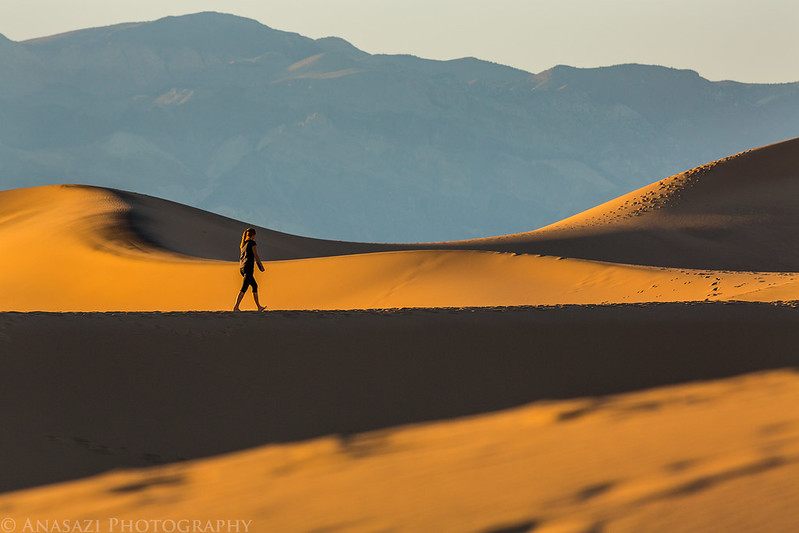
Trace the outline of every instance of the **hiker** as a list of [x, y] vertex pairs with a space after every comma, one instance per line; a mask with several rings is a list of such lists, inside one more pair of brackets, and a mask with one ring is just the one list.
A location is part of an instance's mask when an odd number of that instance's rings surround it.
[[252, 292], [255, 303], [259, 311], [266, 309], [266, 306], [261, 306], [258, 296], [258, 286], [254, 276], [254, 267], [256, 263], [261, 272], [264, 272], [264, 267], [258, 255], [257, 250], [256, 243], [254, 239], [256, 232], [254, 228], [248, 228], [243, 232], [240, 250], [240, 271], [244, 279], [234, 307], [233, 311], [240, 311], [239, 306], [243, 298], [248, 287], [252, 287]]

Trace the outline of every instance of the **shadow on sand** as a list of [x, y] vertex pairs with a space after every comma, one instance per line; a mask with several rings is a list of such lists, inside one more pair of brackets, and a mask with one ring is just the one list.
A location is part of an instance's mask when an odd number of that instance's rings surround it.
[[80, 477], [122, 466], [139, 466], [218, 454], [271, 443], [287, 442], [333, 434], [346, 436], [369, 430], [489, 412], [542, 400], [597, 396], [799, 365], [799, 312], [788, 305], [709, 303], [541, 308], [324, 312], [218, 313], [130, 313], [0, 314], [0, 398], [5, 412], [0, 429], [0, 451], [8, 464], [0, 488], [5, 491]]

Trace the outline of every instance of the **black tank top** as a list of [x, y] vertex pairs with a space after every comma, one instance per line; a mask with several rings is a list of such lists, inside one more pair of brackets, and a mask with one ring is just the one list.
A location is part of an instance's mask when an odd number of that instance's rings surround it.
[[244, 244], [241, 248], [240, 261], [240, 268], [247, 269], [253, 269], [255, 260], [254, 256], [253, 247], [256, 246], [256, 242], [251, 239], [247, 239]]

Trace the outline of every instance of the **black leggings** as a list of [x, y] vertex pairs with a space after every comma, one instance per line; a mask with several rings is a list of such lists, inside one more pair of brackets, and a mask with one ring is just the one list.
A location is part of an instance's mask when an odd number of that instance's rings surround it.
[[258, 286], [255, 280], [254, 275], [254, 267], [248, 268], [244, 267], [240, 269], [241, 274], [244, 278], [241, 289], [242, 293], [246, 292], [247, 288], [251, 286], [253, 294], [258, 292]]

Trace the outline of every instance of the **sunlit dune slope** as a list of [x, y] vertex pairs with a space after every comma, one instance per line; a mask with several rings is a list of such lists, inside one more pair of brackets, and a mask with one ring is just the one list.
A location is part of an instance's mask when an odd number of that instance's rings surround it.
[[[799, 142], [798, 138], [728, 157], [662, 180], [552, 225], [526, 233], [447, 243], [381, 244], [338, 242], [304, 238], [259, 228], [269, 259], [289, 259], [392, 250], [425, 249], [465, 249], [559, 256], [629, 264], [720, 270], [799, 271], [799, 213]], [[199, 257], [230, 260], [230, 245], [242, 223], [171, 202], [136, 194], [114, 191], [132, 206], [130, 219], [137, 232], [166, 248]]]
[[[385, 312], [194, 313], [0, 314], [0, 339], [5, 363], [0, 378], [0, 399], [7, 407], [0, 429], [0, 450], [4, 463], [0, 492], [106, 473], [70, 483], [0, 495], [0, 510], [23, 531], [25, 520], [101, 520], [97, 531], [136, 531], [136, 527], [110, 527], [110, 520], [249, 520], [251, 532], [366, 531], [543, 532], [794, 532], [799, 526], [799, 376], [796, 372], [799, 313], [789, 305], [700, 303], [461, 310], [400, 310]], [[119, 471], [136, 465], [154, 468]]]
[[[788, 299], [797, 293], [793, 276], [782, 274], [720, 273], [607, 264], [589, 261], [492, 252], [453, 250], [408, 250], [269, 262], [266, 274], [258, 274], [262, 297], [271, 309], [346, 309], [403, 307], [444, 307], [660, 301], [738, 298], [758, 299], [759, 290], [771, 289], [770, 299]], [[152, 239], [142, 238], [130, 223], [132, 206], [113, 191], [83, 186], [54, 186], [1, 192], [0, 248], [4, 263], [0, 278], [0, 309], [24, 311], [181, 310], [228, 310], [241, 284], [237, 263], [182, 255], [152, 244]], [[202, 216], [183, 229], [187, 247], [202, 245]], [[231, 248], [237, 252], [239, 235], [230, 229]], [[304, 241], [287, 236], [288, 243], [299, 249]], [[180, 215], [178, 208], [159, 217]], [[268, 236], [261, 249], [268, 255]], [[179, 238], [170, 225], [171, 238]], [[326, 243], [332, 252], [335, 243]]]
[[[799, 266], [793, 240], [797, 236], [797, 140], [749, 152], [668, 179], [549, 227], [530, 233], [465, 242], [383, 245], [320, 241], [259, 229], [257, 239], [268, 270], [257, 274], [263, 301], [276, 311], [424, 307], [383, 311], [235, 313], [71, 313], [66, 311], [226, 310], [231, 307], [241, 281], [236, 260], [242, 223], [152, 197], [88, 186], [53, 186], [0, 192], [0, 311], [60, 311], [28, 314], [0, 312], [0, 403], [8, 407], [0, 424], [0, 456], [5, 457], [0, 493], [0, 512], [4, 529], [27, 530], [25, 520], [97, 519], [109, 531], [112, 520], [251, 520], [248, 531], [483, 531], [487, 532], [796, 531], [799, 526], [799, 409], [797, 366]], [[37, 486], [96, 476], [51, 487]]]
[[632, 264], [709, 269], [778, 271], [799, 271], [799, 139], [793, 139], [740, 154], [702, 166], [660, 181], [557, 223], [533, 232], [450, 244], [460, 247], [543, 254]]
[[90, 519], [116, 531], [139, 520], [171, 524], [187, 516], [204, 524], [232, 516], [255, 532], [337, 531], [342, 533], [442, 531], [544, 533], [586, 533], [600, 531], [670, 533], [687, 531], [745, 533], [756, 531], [791, 533], [799, 527], [799, 452], [797, 375], [786, 372], [614, 397], [597, 404], [589, 400], [540, 404], [488, 417], [339, 438], [335, 436], [292, 445], [270, 446], [210, 459], [140, 470], [118, 471], [70, 483], [0, 495], [0, 503], [21, 526], [25, 520]]
[[[799, 141], [795, 140], [742, 154], [662, 181], [554, 225], [530, 233], [464, 242], [408, 244], [376, 244], [327, 241], [295, 236], [260, 228], [257, 237], [262, 258], [269, 261], [266, 274], [257, 273], [263, 301], [272, 309], [339, 309], [577, 304], [728, 299], [769, 301], [799, 299], [799, 246], [799, 208], [794, 200], [799, 192]], [[0, 311], [223, 310], [231, 307], [241, 281], [236, 264], [240, 234], [247, 224], [168, 201], [127, 192], [84, 186], [52, 186], [0, 192], [0, 252], [4, 260], [0, 274]]]

